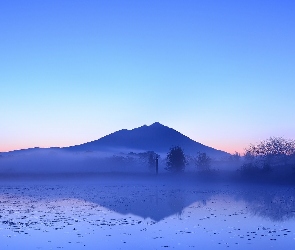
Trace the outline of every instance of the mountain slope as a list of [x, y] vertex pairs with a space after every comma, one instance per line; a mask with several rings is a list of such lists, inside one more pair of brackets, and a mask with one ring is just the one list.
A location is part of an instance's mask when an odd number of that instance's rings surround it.
[[167, 153], [170, 147], [175, 146], [181, 146], [184, 150], [186, 154], [194, 155], [198, 152], [204, 152], [212, 157], [217, 158], [226, 157], [228, 153], [206, 146], [194, 141], [188, 137], [173, 129], [172, 129], [157, 122], [149, 126], [145, 125], [131, 130], [124, 129], [111, 134], [94, 141], [66, 148], [67, 150], [76, 151], [147, 151], [154, 151], [158, 153]]

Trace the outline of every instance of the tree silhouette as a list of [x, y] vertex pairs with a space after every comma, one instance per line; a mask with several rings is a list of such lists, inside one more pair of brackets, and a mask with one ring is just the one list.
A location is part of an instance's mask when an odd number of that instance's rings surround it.
[[295, 167], [295, 140], [288, 140], [281, 137], [270, 137], [269, 139], [262, 141], [256, 145], [252, 144], [247, 148], [245, 150], [245, 156], [244, 154], [245, 163], [242, 167], [242, 170], [248, 171], [253, 169], [267, 171], [274, 169], [279, 169], [285, 167]]
[[166, 162], [167, 167], [165, 169], [172, 172], [183, 172], [187, 163], [187, 161], [184, 153], [181, 147], [180, 146], [171, 147], [167, 155]]
[[211, 162], [211, 158], [205, 153], [199, 153], [196, 159], [196, 163], [195, 161], [197, 168], [201, 171], [209, 171], [210, 169]]

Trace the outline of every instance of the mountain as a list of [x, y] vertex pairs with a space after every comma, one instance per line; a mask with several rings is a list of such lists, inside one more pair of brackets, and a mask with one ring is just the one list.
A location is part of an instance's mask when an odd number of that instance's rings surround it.
[[166, 154], [172, 146], [178, 146], [182, 147], [185, 153], [191, 155], [195, 155], [199, 152], [203, 152], [214, 158], [220, 158], [228, 156], [229, 154], [223, 151], [214, 149], [214, 148], [206, 146], [193, 140], [177, 131], [173, 129], [156, 122], [149, 126], [145, 125], [131, 130], [123, 129], [103, 137], [97, 140], [79, 145], [63, 148], [72, 151], [120, 151], [124, 152], [139, 151], [154, 151], [160, 154]]

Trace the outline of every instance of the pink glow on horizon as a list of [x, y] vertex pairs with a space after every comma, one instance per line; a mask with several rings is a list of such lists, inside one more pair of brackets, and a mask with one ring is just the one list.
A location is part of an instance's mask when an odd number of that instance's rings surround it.
[[71, 142], [65, 143], [58, 143], [46, 142], [46, 143], [39, 144], [41, 143], [25, 143], [17, 144], [1, 145], [0, 143], [0, 152], [8, 152], [18, 150], [33, 148], [41, 148], [60, 147], [64, 147], [76, 145], [80, 144], [82, 143], [75, 143]]
[[[88, 141], [79, 142], [69, 141], [67, 143], [63, 142], [64, 143], [58, 143], [48, 142], [40, 144], [41, 143], [27, 143], [3, 145], [0, 144], [0, 152], [7, 152], [24, 149], [39, 147], [40, 148], [61, 147], [65, 147], [77, 145], [88, 142]], [[224, 151], [228, 153], [233, 154], [236, 152], [241, 153], [239, 154], [243, 155], [246, 144], [232, 145], [226, 144], [228, 145], [216, 143], [213, 145], [206, 144], [201, 142], [203, 144], [207, 146], [215, 148], [215, 149]]]

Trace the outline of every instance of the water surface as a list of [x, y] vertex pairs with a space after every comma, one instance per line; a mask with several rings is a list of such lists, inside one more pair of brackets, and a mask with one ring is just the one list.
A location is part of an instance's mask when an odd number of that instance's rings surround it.
[[204, 247], [214, 249], [259, 249], [293, 249], [295, 245], [295, 188], [291, 186], [256, 185], [219, 182], [205, 182], [195, 181], [191, 178], [187, 181], [165, 178], [138, 178], [133, 176], [121, 178], [122, 177], [103, 177], [63, 179], [51, 180], [5, 180], [0, 183], [0, 249], [16, 249], [24, 246], [29, 249], [90, 249], [105, 248], [112, 249], [158, 249], [167, 248], [186, 249]]

